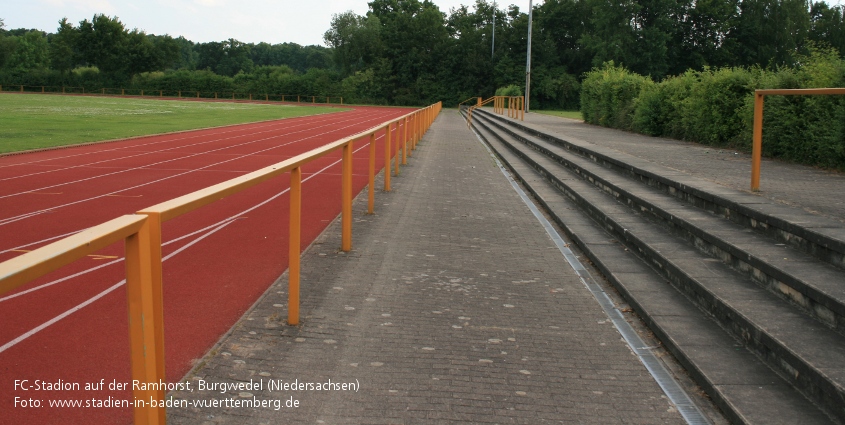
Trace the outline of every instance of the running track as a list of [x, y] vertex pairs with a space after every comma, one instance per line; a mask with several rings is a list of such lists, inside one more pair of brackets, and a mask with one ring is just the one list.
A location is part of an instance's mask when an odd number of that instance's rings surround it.
[[[135, 139], [103, 144], [0, 157], [0, 262], [63, 237], [103, 222], [255, 170], [408, 113], [408, 109], [358, 108], [345, 112]], [[131, 391], [23, 391], [14, 389], [15, 380], [58, 382], [130, 382], [128, 332], [122, 243], [65, 267], [0, 298], [0, 424], [37, 423], [131, 423], [131, 408], [15, 408], [13, 398], [56, 399], [111, 398], [132, 400]], [[288, 179], [281, 177], [168, 222], [163, 227], [165, 338], [167, 381], [178, 381], [233, 324], [287, 267]], [[340, 212], [340, 151], [303, 167], [303, 213], [302, 244], [304, 249]], [[355, 143], [354, 194], [367, 185], [368, 140]], [[377, 168], [383, 167], [384, 133], [377, 138]], [[286, 304], [286, 295], [279, 295], [281, 304]]]

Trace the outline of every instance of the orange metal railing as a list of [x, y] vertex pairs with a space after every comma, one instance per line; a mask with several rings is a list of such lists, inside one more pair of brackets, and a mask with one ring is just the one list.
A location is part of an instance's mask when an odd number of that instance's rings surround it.
[[750, 187], [752, 191], [758, 191], [760, 184], [760, 173], [762, 149], [762, 135], [763, 117], [764, 99], [766, 95], [845, 95], [845, 88], [819, 88], [817, 89], [763, 89], [755, 91], [754, 113], [752, 151], [752, 161], [751, 182]]
[[[386, 131], [384, 190], [390, 191], [391, 160], [395, 158], [394, 173], [398, 175], [400, 158], [404, 162], [442, 109], [439, 102], [430, 106], [259, 170], [144, 209], [132, 215], [125, 215], [14, 258], [0, 264], [0, 295], [121, 240], [125, 243], [126, 284], [127, 288], [132, 379], [144, 383], [163, 383], [165, 376], [162, 280], [161, 226], [164, 222], [289, 172], [291, 181], [290, 198], [289, 275], [288, 324], [299, 325], [300, 237], [302, 166], [337, 150], [342, 150], [342, 250], [349, 251], [352, 247], [352, 154], [354, 141], [368, 137], [370, 143], [368, 205], [368, 212], [373, 214], [376, 152], [376, 133]], [[134, 406], [134, 420], [136, 424], [164, 424], [166, 420], [164, 406]], [[164, 400], [164, 390], [157, 386], [134, 386], [133, 393], [135, 400]], [[396, 132], [395, 144], [391, 139], [391, 132]]]
[[463, 101], [458, 104], [458, 106], [459, 110], [461, 106], [466, 103], [470, 101], [477, 101], [477, 104], [480, 104], [482, 100], [482, 98], [480, 97], [471, 97]]
[[[475, 105], [468, 108], [467, 119], [467, 125], [471, 126], [473, 112], [475, 109], [492, 102], [493, 104], [494, 113], [503, 114], [507, 111], [508, 117], [517, 119], [524, 120], [524, 96], [494, 96], [482, 101], [482, 97], [478, 97], [478, 103]], [[475, 99], [474, 97], [467, 100]]]

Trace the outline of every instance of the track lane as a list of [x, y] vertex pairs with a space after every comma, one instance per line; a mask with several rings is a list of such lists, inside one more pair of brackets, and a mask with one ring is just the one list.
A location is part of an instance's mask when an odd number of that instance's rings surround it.
[[[275, 140], [296, 136], [294, 143], [323, 135], [319, 128], [298, 125], [293, 128], [273, 129], [211, 140], [218, 146], [175, 146], [168, 149], [151, 151], [146, 153], [159, 157], [150, 161], [150, 158], [140, 158], [136, 155], [126, 158], [115, 158], [110, 160], [118, 170], [99, 174], [96, 167], [83, 166], [77, 167], [68, 167], [62, 170], [69, 172], [51, 176], [37, 175], [38, 179], [15, 179], [7, 178], [0, 195], [0, 200], [9, 198], [35, 191], [45, 191], [79, 183], [86, 183], [96, 179], [111, 177], [124, 173], [129, 173], [140, 168], [149, 168], [217, 153], [228, 155], [248, 155], [271, 149]], [[359, 116], [350, 116], [343, 120], [334, 122], [333, 126], [339, 123], [358, 123]], [[334, 131], [344, 131], [343, 127]], [[259, 151], [255, 150], [254, 146], [259, 146]], [[201, 157], [199, 163], [204, 163]], [[96, 163], [105, 162], [101, 160]]]
[[[168, 379], [178, 379], [190, 364], [191, 359], [200, 355], [231, 324], [226, 322], [238, 317], [264, 287], [286, 268], [287, 199], [281, 196], [252, 211], [169, 261], [165, 266], [166, 315], [168, 370]], [[46, 370], [43, 356], [50, 353], [78, 359], [89, 359], [101, 366], [93, 370], [83, 364], [68, 365], [67, 376], [102, 376], [102, 370], [113, 370], [115, 376], [120, 376], [122, 369], [128, 368], [128, 345], [126, 341], [125, 296], [123, 290], [113, 290], [91, 305], [71, 315], [0, 354], [0, 359], [12, 358], [16, 360], [14, 368], [22, 370]], [[333, 155], [305, 168], [304, 208], [320, 207], [320, 214], [307, 214], [303, 230], [303, 244], [312, 239], [336, 216], [340, 206], [339, 163], [319, 174], [313, 174], [318, 168], [336, 161], [339, 156]], [[164, 237], [168, 240], [220, 221], [243, 209], [244, 205], [253, 204], [279, 193], [279, 187], [288, 187], [284, 177], [281, 184], [266, 183], [220, 202], [206, 213], [194, 212], [164, 225]], [[107, 341], [91, 340], [84, 346], [53, 342], [75, 332], [76, 326], [102, 326]], [[366, 185], [366, 165], [369, 156], [364, 143], [356, 143], [354, 184], [356, 192]], [[103, 269], [102, 275], [95, 273], [56, 285], [79, 289], [76, 280], [99, 282], [98, 288], [108, 287], [111, 275]], [[110, 415], [99, 417], [99, 412], [89, 412], [80, 423], [95, 420], [111, 423]], [[214, 313], [199, 326], [172, 325], [198, 319], [204, 313]], [[51, 345], [57, 349], [47, 349], [34, 358], [19, 353]], [[101, 350], [122, 354], [113, 360], [101, 358]], [[92, 315], [92, 311], [101, 309], [100, 305], [111, 306], [112, 312]], [[383, 160], [383, 136], [378, 143], [380, 168]], [[174, 243], [164, 248], [166, 254], [178, 248]], [[6, 313], [8, 302], [0, 302], [0, 311]], [[113, 247], [113, 253], [121, 254], [122, 248]], [[237, 246], [234, 250], [221, 249], [220, 245], [228, 247]], [[122, 272], [122, 266], [116, 265], [112, 269]], [[199, 263], [179, 258], [199, 259]], [[101, 317], [110, 317], [111, 321], [103, 322]], [[218, 323], [213, 321], [224, 317], [229, 318]], [[334, 212], [321, 211], [333, 206]], [[232, 252], [239, 254], [238, 259], [233, 259]], [[233, 297], [242, 301], [238, 307]], [[267, 270], [264, 274], [254, 272], [258, 270]], [[49, 293], [53, 289], [35, 292]], [[148, 198], [143, 206], [151, 204]], [[71, 415], [73, 409], [64, 409]], [[234, 240], [224, 238], [234, 236]]]
[[[28, 242], [20, 239], [20, 234], [6, 229], [7, 225], [16, 224], [49, 213], [65, 213], [62, 209], [86, 207], [93, 208], [104, 213], [96, 217], [90, 215], [85, 217], [95, 223], [84, 223], [89, 226], [96, 223], [100, 216], [114, 216], [133, 212], [139, 209], [228, 179], [235, 176], [223, 174], [211, 177], [194, 175], [199, 171], [227, 170], [232, 171], [244, 169], [249, 171], [273, 164], [320, 145], [323, 140], [334, 140], [367, 128], [388, 118], [383, 115], [365, 120], [358, 119], [352, 124], [347, 123], [345, 128], [329, 131], [319, 129], [289, 141], [284, 133], [269, 146], [262, 149], [249, 151], [208, 164], [209, 156], [194, 156], [189, 163], [182, 162], [184, 171], [161, 172], [154, 166], [137, 166], [132, 169], [133, 173], [119, 173], [120, 179], [112, 178], [99, 181], [87, 177], [77, 185], [67, 184], [41, 188], [37, 191], [18, 195], [0, 195], [0, 210], [6, 216], [0, 217], [0, 239], [9, 245], [0, 245], [0, 249]], [[136, 198], [137, 202], [113, 203], [109, 200], [103, 201], [103, 197], [119, 197]], [[53, 234], [64, 231], [53, 223], [50, 229]], [[137, 209], [131, 210], [111, 208], [125, 205], [131, 205]], [[25, 202], [14, 202], [18, 196], [27, 198]]]

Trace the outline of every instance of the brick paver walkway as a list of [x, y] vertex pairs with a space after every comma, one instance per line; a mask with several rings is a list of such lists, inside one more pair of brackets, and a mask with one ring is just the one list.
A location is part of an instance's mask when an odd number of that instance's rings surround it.
[[[356, 199], [352, 253], [339, 253], [339, 225], [333, 224], [303, 255], [302, 326], [286, 326], [286, 276], [282, 277], [187, 379], [195, 391], [174, 393], [177, 400], [233, 401], [280, 400], [281, 407], [169, 408], [170, 423], [428, 424], [433, 423], [684, 423], [541, 227], [455, 110], [443, 112], [393, 184], [393, 192], [377, 194], [376, 215], [365, 216], [366, 197]], [[269, 391], [268, 381], [294, 383], [357, 383], [359, 391]], [[263, 388], [243, 388], [217, 392], [197, 390], [199, 383], [263, 383]], [[293, 399], [299, 407], [285, 407]]]

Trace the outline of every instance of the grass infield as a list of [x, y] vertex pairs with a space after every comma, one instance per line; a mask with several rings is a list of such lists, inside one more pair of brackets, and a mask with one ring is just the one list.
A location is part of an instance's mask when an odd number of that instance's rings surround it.
[[542, 110], [532, 110], [532, 112], [560, 117], [574, 119], [583, 121], [583, 117], [580, 111], [564, 111]]
[[45, 95], [0, 94], [0, 153], [4, 153], [169, 132], [318, 114], [343, 111], [344, 109], [329, 107], [295, 106], [275, 104], [260, 104], [97, 97]]

